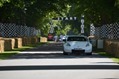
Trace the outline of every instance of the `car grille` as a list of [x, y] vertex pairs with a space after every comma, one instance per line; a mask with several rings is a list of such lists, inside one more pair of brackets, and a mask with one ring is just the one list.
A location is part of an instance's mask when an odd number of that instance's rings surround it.
[[84, 53], [86, 51], [84, 50], [77, 50], [73, 49], [72, 52], [74, 54], [79, 55]]

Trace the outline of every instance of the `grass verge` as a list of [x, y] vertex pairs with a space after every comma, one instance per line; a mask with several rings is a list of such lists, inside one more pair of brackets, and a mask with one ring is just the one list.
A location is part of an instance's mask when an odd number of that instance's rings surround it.
[[119, 58], [117, 57], [111, 56], [113, 55], [108, 54], [105, 52], [99, 52], [100, 55], [105, 56], [110, 58], [115, 62], [119, 64]]
[[119, 58], [117, 57], [115, 57], [109, 54], [102, 49], [97, 49], [95, 47], [93, 51], [100, 54], [100, 55], [111, 58], [114, 62], [119, 64]]
[[21, 48], [16, 48], [10, 51], [6, 51], [2, 53], [0, 53], [0, 60], [7, 59], [7, 58], [20, 52], [26, 50], [39, 46], [43, 44], [48, 44], [46, 43], [39, 43], [37, 44], [32, 44], [25, 46], [24, 46]]

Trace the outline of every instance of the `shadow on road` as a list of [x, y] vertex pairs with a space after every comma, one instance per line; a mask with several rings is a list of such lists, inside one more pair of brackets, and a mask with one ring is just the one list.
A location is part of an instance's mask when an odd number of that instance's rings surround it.
[[20, 70], [70, 70], [74, 69], [72, 70], [77, 69], [81, 70], [84, 69], [92, 69], [90, 70], [95, 69], [105, 69], [103, 70], [110, 69], [119, 69], [119, 65], [42, 65], [36, 66], [38, 65], [35, 65], [31, 66], [0, 66], [0, 71], [7, 71]]
[[106, 58], [103, 56], [101, 56], [95, 53], [92, 54], [94, 55], [84, 55], [86, 54], [80, 55], [63, 55], [63, 44], [61, 43], [50, 43], [48, 44], [44, 44], [38, 47], [31, 49], [30, 49], [26, 51], [24, 51], [15, 55], [8, 58], [9, 59], [43, 59], [41, 58], [48, 59], [61, 59], [64, 58], [62, 59], [71, 58]]
[[29, 52], [34, 51], [62, 51], [63, 49], [63, 43], [47, 43], [49, 44], [44, 44], [35, 48], [27, 50], [27, 51], [31, 51]]
[[86, 54], [78, 55], [73, 55], [75, 54], [67, 55], [63, 55], [62, 51], [61, 53], [56, 53], [58, 52], [54, 53], [40, 53], [36, 52], [38, 53], [20, 53], [10, 57], [7, 59], [62, 59], [73, 58], [71, 59], [76, 58], [106, 58], [106, 57], [98, 55], [99, 54], [93, 53], [93, 55], [84, 55]]

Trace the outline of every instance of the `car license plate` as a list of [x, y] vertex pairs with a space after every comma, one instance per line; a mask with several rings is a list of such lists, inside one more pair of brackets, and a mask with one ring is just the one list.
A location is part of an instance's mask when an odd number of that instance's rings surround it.
[[82, 48], [74, 48], [74, 50], [82, 50]]

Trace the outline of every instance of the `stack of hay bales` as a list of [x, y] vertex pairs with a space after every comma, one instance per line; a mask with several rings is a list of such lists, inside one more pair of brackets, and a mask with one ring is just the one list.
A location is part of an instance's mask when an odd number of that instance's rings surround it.
[[0, 53], [4, 52], [4, 41], [1, 37], [0, 40]]
[[[0, 36], [0, 54], [2, 51], [3, 53], [5, 49], [5, 51], [12, 50], [15, 48], [21, 48], [22, 46], [31, 45], [29, 44], [34, 44], [38, 43], [38, 37], [23, 37], [19, 38], [21, 37], [9, 38], [1, 38]], [[47, 42], [47, 38], [44, 38], [44, 36], [41, 40], [41, 42]]]

